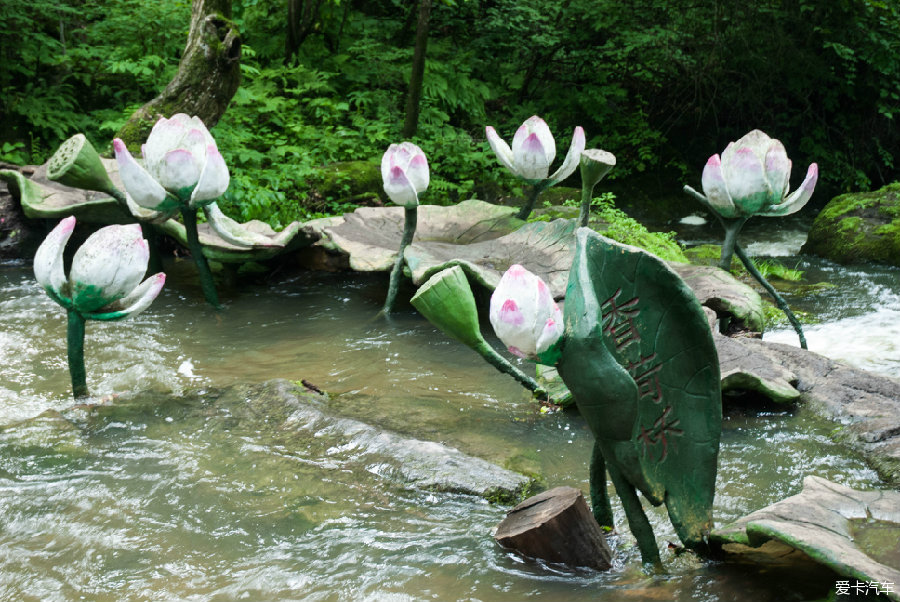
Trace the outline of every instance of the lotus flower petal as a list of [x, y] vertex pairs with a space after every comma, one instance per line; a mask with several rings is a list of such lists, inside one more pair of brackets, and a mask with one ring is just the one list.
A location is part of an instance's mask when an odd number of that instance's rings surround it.
[[773, 139], [760, 130], [754, 129], [735, 142], [735, 151], [746, 148], [751, 150], [758, 159], [763, 162], [771, 146]]
[[[577, 126], [574, 131], [571, 143], [568, 151], [563, 163], [555, 173], [549, 177], [554, 184], [564, 180], [572, 174], [579, 165], [581, 154], [585, 149], [586, 143], [585, 133], [581, 126]], [[612, 165], [615, 165], [615, 157], [608, 153], [606, 153], [612, 160]]]
[[737, 149], [729, 163], [723, 163], [722, 168], [728, 191], [732, 201], [745, 215], [751, 215], [759, 211], [770, 197], [770, 190], [764, 169], [763, 161], [748, 147]]
[[563, 332], [563, 317], [548, 288], [543, 281], [520, 265], [513, 265], [506, 272], [492, 295], [490, 307], [490, 320], [496, 334], [512, 353], [531, 360], [536, 360], [558, 342]]
[[63, 252], [76, 224], [76, 219], [73, 215], [62, 220], [48, 235], [38, 248], [34, 258], [34, 271], [36, 280], [55, 300], [65, 296], [64, 288], [67, 282], [64, 270]]
[[226, 216], [214, 201], [203, 208], [211, 227], [222, 239], [231, 244], [241, 247], [260, 247], [283, 246], [265, 235], [249, 230], [237, 221]]
[[764, 159], [764, 165], [766, 177], [768, 181], [772, 196], [771, 195], [770, 204], [777, 204], [781, 202], [788, 190], [791, 167], [791, 163], [781, 142], [777, 140], [772, 140]]
[[536, 134], [532, 133], [525, 140], [518, 148], [514, 150], [514, 161], [521, 177], [527, 180], [543, 180], [547, 178], [549, 171], [549, 167], [552, 159], [548, 159], [548, 155], [545, 148]]
[[146, 142], [142, 147], [142, 152], [148, 168], [154, 175], [158, 173], [166, 154], [172, 149], [179, 148], [185, 133], [185, 124], [187, 116], [183, 114], [177, 114], [168, 119], [162, 117], [154, 125]]
[[166, 153], [158, 174], [160, 184], [167, 190], [182, 196], [188, 190], [192, 190], [199, 180], [203, 168], [202, 157], [196, 157], [186, 149], [177, 148]]
[[228, 188], [230, 181], [230, 176], [226, 163], [214, 144], [206, 146], [206, 163], [191, 196], [190, 203], [191, 207], [198, 207], [221, 196]]
[[538, 144], [545, 154], [544, 159], [549, 167], [556, 155], [556, 148], [554, 138], [546, 122], [540, 117], [535, 115], [527, 119], [517, 131], [513, 138], [512, 147], [512, 152], [514, 157], [523, 152], [523, 147], [532, 135], [536, 141], [532, 143], [536, 149]]
[[783, 203], [773, 206], [767, 211], [760, 214], [766, 216], [780, 216], [792, 214], [800, 210], [810, 199], [817, 181], [818, 175], [818, 167], [816, 163], [813, 163], [809, 166], [807, 174], [800, 187], [788, 196]]
[[428, 188], [430, 176], [428, 163], [425, 154], [421, 152], [413, 156], [406, 171], [406, 175], [412, 184], [417, 193], [422, 193]]
[[384, 181], [384, 189], [390, 200], [396, 204], [406, 207], [412, 207], [418, 205], [418, 197], [415, 189], [412, 183], [401, 168], [395, 165], [391, 170], [388, 179]]
[[134, 160], [121, 139], [116, 138], [113, 142], [113, 146], [121, 177], [127, 193], [137, 205], [152, 210], [156, 210], [166, 202], [166, 191], [149, 173]]
[[74, 256], [70, 273], [70, 283], [74, 308], [83, 313], [91, 313], [129, 294], [141, 281], [146, 271], [149, 258], [149, 249], [138, 224], [107, 226], [92, 234], [78, 250]]
[[96, 313], [89, 313], [84, 316], [89, 319], [108, 321], [117, 320], [133, 316], [148, 308], [152, 302], [159, 294], [162, 289], [166, 279], [165, 273], [161, 272], [146, 279], [126, 296], [102, 308]]
[[710, 157], [703, 171], [701, 182], [704, 193], [713, 209], [722, 216], [727, 218], [736, 217], [738, 212], [728, 192], [722, 171], [722, 167], [719, 155], [717, 154]]
[[498, 135], [492, 126], [486, 126], [486, 134], [489, 144], [496, 155], [503, 165], [515, 175], [519, 175], [513, 163], [513, 154], [511, 149], [507, 143]]

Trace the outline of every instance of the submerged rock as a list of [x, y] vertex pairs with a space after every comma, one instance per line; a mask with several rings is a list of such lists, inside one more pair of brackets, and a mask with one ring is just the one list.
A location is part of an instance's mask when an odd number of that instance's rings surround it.
[[[802, 492], [744, 517], [732, 524], [712, 532], [711, 540], [720, 546], [725, 553], [735, 555], [751, 555], [758, 561], [786, 562], [787, 558], [809, 560], [825, 565], [844, 577], [878, 585], [879, 592], [896, 601], [900, 599], [900, 591], [895, 587], [900, 580], [900, 491], [859, 491], [813, 476], [807, 476], [804, 480]], [[790, 554], [794, 549], [802, 554]]]
[[870, 373], [797, 347], [745, 338], [733, 339], [717, 335], [715, 338], [723, 377], [723, 391], [740, 389], [757, 391], [776, 401], [795, 401], [806, 404], [819, 414], [842, 424], [836, 434], [838, 438], [863, 455], [886, 482], [900, 486], [900, 381]]
[[202, 430], [211, 433], [226, 433], [228, 437], [258, 447], [263, 445], [282, 450], [288, 455], [299, 454], [309, 460], [341, 471], [351, 467], [380, 478], [421, 489], [481, 496], [494, 502], [511, 503], [519, 501], [533, 485], [532, 479], [442, 444], [399, 435], [353, 419], [341, 417], [330, 407], [327, 396], [284, 380], [274, 380], [254, 385], [234, 385], [221, 389], [188, 394], [183, 397], [168, 396], [161, 400], [158, 394], [139, 393], [123, 395], [110, 404], [76, 407], [63, 415], [88, 429], [99, 428], [142, 414], [163, 415], [168, 423], [197, 420]]
[[863, 193], [848, 193], [833, 198], [817, 216], [810, 230], [807, 241], [801, 250], [805, 253], [813, 253], [841, 263], [875, 261], [900, 266], [900, 183], [893, 183], [876, 191]]
[[[26, 217], [17, 198], [13, 196], [8, 184], [0, 177], [0, 260], [7, 259], [21, 259], [31, 256], [44, 237], [41, 229], [36, 228], [34, 223]], [[10, 170], [16, 166], [0, 164], [0, 171]]]

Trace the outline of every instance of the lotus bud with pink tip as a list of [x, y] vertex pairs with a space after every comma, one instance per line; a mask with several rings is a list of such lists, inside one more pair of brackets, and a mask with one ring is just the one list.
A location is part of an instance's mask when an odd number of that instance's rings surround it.
[[404, 207], [404, 226], [397, 257], [391, 272], [388, 291], [382, 313], [391, 314], [399, 287], [399, 280], [401, 275], [405, 249], [412, 242], [417, 225], [417, 210], [419, 203], [419, 195], [427, 189], [429, 182], [429, 168], [426, 156], [420, 147], [413, 143], [405, 141], [399, 144], [391, 144], [382, 157], [381, 166], [384, 190], [392, 202]]
[[818, 176], [818, 167], [816, 163], [810, 164], [805, 178], [799, 188], [788, 194], [792, 163], [788, 158], [784, 147], [779, 140], [771, 138], [760, 130], [753, 130], [735, 142], [730, 142], [721, 155], [716, 154], [709, 158], [702, 175], [702, 188], [711, 207], [723, 218], [749, 217], [754, 215], [765, 216], [783, 216], [799, 211], [811, 198]]
[[491, 297], [489, 318], [496, 334], [513, 355], [552, 366], [559, 357], [559, 344], [564, 329], [562, 313], [545, 282], [540, 278], [517, 263], [506, 271]]
[[384, 190], [392, 202], [403, 207], [412, 207], [419, 205], [418, 196], [427, 189], [429, 182], [429, 168], [426, 156], [419, 146], [410, 142], [404, 142], [400, 144], [391, 144], [382, 157], [381, 168]]
[[149, 248], [138, 224], [106, 226], [93, 233], [75, 253], [68, 276], [65, 275], [63, 254], [76, 222], [73, 216], [62, 220], [50, 233], [37, 250], [34, 260], [35, 278], [51, 298], [68, 311], [68, 344], [69, 364], [75, 398], [87, 395], [83, 353], [85, 321], [89, 319], [106, 321], [117, 320], [135, 315], [147, 308], [160, 292], [165, 281], [165, 274], [160, 272], [144, 280], [149, 258]]
[[[143, 166], [132, 157], [121, 139], [114, 139], [113, 145], [121, 177], [128, 196], [138, 206], [158, 213], [152, 219], [164, 219], [180, 211], [189, 248], [197, 268], [202, 290], [208, 303], [218, 309], [220, 305], [211, 272], [202, 250], [197, 229], [197, 211], [210, 205], [227, 190], [230, 178], [227, 166], [212, 137], [200, 118], [179, 113], [168, 119], [164, 118], [158, 120], [142, 148]], [[221, 228], [222, 220], [211, 219], [210, 223], [223, 239], [233, 243], [243, 243], [239, 237], [235, 238], [233, 228]]]
[[502, 164], [514, 175], [532, 185], [532, 192], [527, 202], [518, 215], [519, 219], [527, 219], [533, 208], [537, 198], [542, 191], [569, 177], [578, 168], [581, 153], [585, 148], [586, 140], [583, 128], [579, 125], [574, 130], [570, 146], [562, 165], [550, 176], [549, 171], [556, 154], [555, 140], [546, 122], [538, 116], [532, 116], [519, 127], [514, 136], [511, 147], [500, 137], [492, 126], [486, 126], [486, 136], [491, 147]]
[[796, 213], [809, 201], [818, 178], [818, 165], [811, 163], [803, 181], [794, 192], [788, 193], [792, 165], [781, 142], [758, 130], [753, 130], [735, 142], [730, 142], [722, 153], [711, 156], [704, 168], [701, 179], [703, 194], [686, 185], [683, 190], [693, 196], [715, 214], [725, 229], [725, 239], [722, 246], [719, 267], [727, 271], [731, 269], [733, 254], [737, 255], [748, 271], [770, 294], [788, 318], [798, 335], [801, 348], [807, 347], [801, 325], [784, 300], [766, 280], [740, 246], [737, 239], [745, 222], [753, 216], [776, 217]]
[[211, 203], [228, 189], [230, 178], [228, 169], [213, 138], [199, 117], [191, 117], [185, 114], [176, 114], [169, 119], [160, 118], [154, 126], [146, 142], [141, 149], [144, 162], [143, 167], [132, 157], [121, 139], [114, 139], [113, 144], [125, 190], [140, 207], [170, 213], [184, 205], [195, 208]]

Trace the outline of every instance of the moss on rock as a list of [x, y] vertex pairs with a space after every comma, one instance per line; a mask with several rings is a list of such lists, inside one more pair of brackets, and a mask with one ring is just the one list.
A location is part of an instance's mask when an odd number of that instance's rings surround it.
[[816, 218], [802, 251], [816, 254], [841, 263], [874, 261], [900, 266], [900, 183], [894, 183], [873, 192], [843, 194], [832, 199]]

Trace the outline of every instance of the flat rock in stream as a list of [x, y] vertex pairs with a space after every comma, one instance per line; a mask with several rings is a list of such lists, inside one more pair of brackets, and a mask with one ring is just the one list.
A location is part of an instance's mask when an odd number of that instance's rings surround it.
[[503, 503], [517, 503], [533, 485], [532, 479], [440, 443], [420, 440], [381, 429], [355, 419], [342, 417], [335, 411], [325, 395], [315, 393], [286, 380], [272, 380], [252, 385], [234, 385], [221, 389], [187, 394], [183, 397], [168, 396], [161, 402], [157, 394], [124, 394], [109, 404], [79, 406], [63, 414], [75, 422], [115, 421], [146, 412], [163, 415], [174, 421], [192, 420], [202, 416], [202, 428], [286, 450], [301, 449], [326, 458], [328, 464], [337, 469], [361, 466], [366, 472], [388, 480], [427, 490], [467, 494]]
[[[754, 512], [725, 527], [713, 531], [710, 538], [728, 554], [753, 556], [755, 560], [782, 562], [790, 560], [807, 559], [825, 565], [844, 577], [885, 587], [887, 598], [898, 601], [900, 594], [896, 587], [888, 588], [887, 584], [900, 585], [900, 491], [858, 491], [816, 476], [807, 476], [804, 481], [801, 493]], [[794, 550], [803, 553], [799, 555], [790, 554]]]
[[862, 453], [885, 481], [900, 486], [900, 381], [868, 372], [797, 347], [747, 338], [729, 338], [716, 335], [715, 339], [723, 378], [723, 390], [740, 388], [759, 391], [777, 401], [795, 400], [810, 407], [819, 414], [843, 424], [837, 436], [851, 447]]

